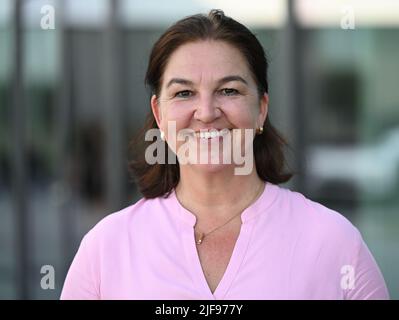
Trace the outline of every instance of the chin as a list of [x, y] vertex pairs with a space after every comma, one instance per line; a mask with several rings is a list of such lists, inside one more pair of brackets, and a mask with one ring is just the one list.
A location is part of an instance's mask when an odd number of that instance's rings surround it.
[[194, 164], [196, 165], [192, 165], [195, 170], [202, 173], [207, 174], [212, 174], [219, 173], [225, 171], [233, 170], [234, 167], [230, 164]]

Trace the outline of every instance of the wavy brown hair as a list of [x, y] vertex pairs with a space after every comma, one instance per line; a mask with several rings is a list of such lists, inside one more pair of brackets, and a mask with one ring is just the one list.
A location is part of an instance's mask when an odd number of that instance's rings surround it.
[[[238, 49], [243, 55], [256, 82], [258, 90], [259, 97], [268, 92], [267, 70], [268, 64], [264, 50], [254, 34], [242, 24], [227, 16], [220, 10], [211, 10], [208, 15], [199, 14], [187, 17], [177, 22], [166, 30], [153, 46], [150, 56], [145, 80], [146, 84], [151, 90], [151, 94], [159, 96], [163, 78], [163, 74], [170, 57], [175, 50], [186, 43], [204, 40], [212, 40], [223, 41]], [[151, 109], [142, 129], [136, 137], [131, 141], [132, 159], [129, 163], [129, 169], [140, 191], [145, 198], [155, 198], [161, 196], [167, 197], [180, 180], [179, 163], [173, 164], [148, 164], [145, 158], [145, 150], [153, 142], [144, 140], [146, 132], [150, 129], [158, 127]], [[287, 182], [293, 174], [284, 172], [285, 160], [283, 149], [287, 143], [272, 125], [267, 116], [263, 133], [255, 136], [253, 144], [254, 156], [257, 173], [262, 180], [277, 184]], [[165, 156], [167, 160], [169, 152], [173, 152], [167, 147]]]

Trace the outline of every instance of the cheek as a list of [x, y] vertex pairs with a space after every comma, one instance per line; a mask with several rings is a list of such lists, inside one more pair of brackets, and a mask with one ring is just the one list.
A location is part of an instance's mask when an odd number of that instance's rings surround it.
[[241, 103], [237, 103], [231, 100], [229, 104], [225, 103], [220, 107], [228, 121], [238, 128], [252, 128], [255, 117], [255, 108], [248, 104]]
[[162, 126], [164, 131], [168, 133], [168, 122], [170, 126], [173, 122], [176, 129], [176, 131], [186, 128], [189, 126], [192, 115], [192, 111], [188, 108], [183, 108], [182, 106], [178, 106], [171, 104], [167, 106], [165, 106], [164, 116], [162, 120]]

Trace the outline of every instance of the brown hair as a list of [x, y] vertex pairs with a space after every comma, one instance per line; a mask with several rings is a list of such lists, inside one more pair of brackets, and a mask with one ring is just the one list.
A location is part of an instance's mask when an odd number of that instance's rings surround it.
[[[201, 40], [217, 40], [226, 42], [238, 49], [243, 55], [257, 84], [259, 97], [268, 92], [267, 70], [268, 65], [264, 50], [254, 34], [243, 25], [228, 17], [220, 10], [211, 10], [208, 16], [199, 14], [187, 17], [177, 22], [169, 28], [165, 32], [153, 46], [150, 56], [146, 76], [146, 85], [150, 87], [152, 93], [159, 97], [164, 70], [172, 53], [183, 44]], [[133, 157], [129, 164], [129, 168], [138, 186], [139, 190], [145, 198], [152, 198], [169, 195], [173, 188], [177, 186], [180, 176], [178, 160], [175, 164], [148, 164], [145, 158], [145, 148], [153, 142], [143, 139], [148, 129], [159, 128], [151, 110], [146, 119], [144, 126], [136, 138], [132, 140], [131, 146]], [[256, 170], [261, 179], [276, 184], [287, 182], [293, 174], [283, 172], [285, 161], [283, 150], [286, 142], [272, 125], [267, 116], [263, 133], [255, 136], [254, 141], [254, 154]], [[168, 153], [172, 152], [167, 146], [165, 156], [168, 160]]]

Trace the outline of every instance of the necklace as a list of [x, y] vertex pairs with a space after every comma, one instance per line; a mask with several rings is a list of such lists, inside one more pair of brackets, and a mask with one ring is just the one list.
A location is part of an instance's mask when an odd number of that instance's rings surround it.
[[240, 214], [242, 213], [240, 212], [234, 216], [227, 221], [227, 222], [220, 226], [207, 233], [200, 233], [199, 239], [197, 241], [196, 239], [196, 244], [198, 245], [202, 243], [202, 242], [205, 237], [206, 236], [215, 231], [219, 229], [227, 224]]
[[[196, 241], [196, 244], [199, 245], [203, 242], [204, 238], [210, 234], [226, 225], [236, 217], [242, 213], [243, 212], [239, 212], [239, 213], [235, 215], [226, 222], [220, 226], [206, 233], [200, 232], [200, 236], [199, 237]], [[262, 190], [262, 184], [259, 189], [253, 200], [250, 203], [250, 204], [257, 199], [259, 195]]]

